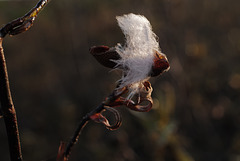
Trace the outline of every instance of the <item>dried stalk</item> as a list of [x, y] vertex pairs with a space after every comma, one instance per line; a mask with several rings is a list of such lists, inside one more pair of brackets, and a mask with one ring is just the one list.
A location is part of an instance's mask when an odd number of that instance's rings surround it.
[[16, 35], [22, 33], [27, 30], [32, 26], [35, 19], [38, 14], [43, 8], [47, 3], [50, 0], [40, 0], [36, 6], [32, 9], [25, 15], [24, 16], [10, 22], [4, 26], [0, 29], [0, 97], [1, 109], [5, 123], [8, 139], [10, 155], [12, 161], [21, 161], [23, 160], [21, 151], [21, 147], [18, 128], [16, 113], [12, 99], [10, 89], [8, 76], [6, 63], [2, 44], [4, 37], [9, 34], [10, 35]]
[[22, 161], [22, 156], [20, 143], [18, 127], [16, 114], [11, 95], [9, 84], [7, 69], [5, 59], [3, 50], [2, 45], [2, 38], [0, 38], [0, 96], [1, 108], [2, 110], [5, 123], [7, 132], [9, 145], [10, 151], [10, 156], [12, 161]]
[[[112, 103], [120, 97], [125, 91], [125, 89], [119, 93], [117, 90], [114, 90], [113, 93], [108, 96], [105, 101], [104, 101], [96, 108], [90, 112], [85, 115], [82, 119], [77, 128], [72, 138], [68, 144], [61, 161], [66, 161], [68, 160], [73, 147], [76, 143], [77, 142], [82, 130], [91, 119], [92, 121], [92, 118], [90, 118], [96, 114], [100, 114], [103, 110], [110, 108], [111, 107], [106, 108], [104, 107]], [[100, 122], [104, 124], [107, 128], [112, 130], [116, 129], [120, 126], [121, 122], [121, 119], [119, 113], [114, 111], [111, 111], [112, 109], [108, 111], [114, 113], [116, 119], [116, 124], [114, 125], [109, 125], [108, 122], [106, 124], [105, 120], [101, 120]], [[105, 119], [105, 117], [103, 117], [99, 119]]]

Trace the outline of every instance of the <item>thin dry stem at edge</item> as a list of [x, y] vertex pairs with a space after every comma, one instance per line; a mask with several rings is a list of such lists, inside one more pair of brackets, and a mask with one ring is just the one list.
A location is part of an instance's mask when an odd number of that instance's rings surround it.
[[6, 63], [2, 46], [2, 38], [0, 38], [0, 99], [2, 112], [6, 127], [8, 137], [10, 156], [12, 161], [22, 161], [22, 156], [20, 143], [18, 127], [16, 114], [12, 99], [9, 85], [8, 76], [7, 70]]
[[24, 32], [28, 30], [32, 26], [34, 21], [38, 14], [43, 8], [47, 3], [50, 0], [40, 0], [35, 7], [31, 9], [28, 13], [21, 17], [8, 23], [1, 28], [0, 29], [0, 94], [1, 112], [2, 112], [6, 128], [8, 138], [9, 148], [10, 155], [11, 161], [21, 161], [23, 160], [22, 156], [20, 140], [18, 126], [16, 113], [12, 99], [9, 83], [7, 68], [4, 53], [2, 44], [3, 40], [4, 37], [9, 34], [10, 35], [16, 35]]

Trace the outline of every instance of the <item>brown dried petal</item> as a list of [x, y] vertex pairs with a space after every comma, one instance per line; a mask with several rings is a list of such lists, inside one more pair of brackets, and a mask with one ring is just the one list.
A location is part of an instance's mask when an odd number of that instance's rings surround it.
[[140, 88], [139, 97], [139, 98], [136, 103], [134, 101], [130, 100], [126, 100], [124, 103], [124, 105], [126, 105], [129, 109], [140, 112], [147, 112], [151, 110], [153, 104], [153, 100], [152, 99], [151, 94], [153, 90], [149, 81], [145, 81], [143, 84], [144, 86], [141, 90]]
[[117, 110], [113, 108], [109, 107], [106, 107], [104, 108], [114, 114], [115, 120], [115, 124], [114, 124], [110, 126], [105, 126], [110, 130], [114, 130], [118, 129], [121, 125], [122, 121], [121, 116]]
[[143, 98], [149, 98], [150, 97], [151, 99], [151, 96], [153, 89], [149, 81], [146, 81], [142, 84], [144, 85], [144, 89], [143, 87], [141, 91], [140, 89], [140, 96]]
[[[147, 99], [143, 100], [139, 101], [141, 102], [138, 104], [136, 104], [133, 102], [132, 101], [126, 102], [126, 105], [129, 109], [140, 112], [147, 112], [151, 110], [152, 108], [153, 103], [152, 99]], [[148, 103], [145, 105], [141, 105], [140, 103]]]
[[115, 124], [111, 125], [110, 126], [109, 122], [106, 117], [101, 114], [102, 113], [97, 113], [93, 115], [90, 116], [90, 119], [98, 123], [101, 123], [105, 125], [107, 129], [111, 130], [115, 130], [119, 128], [121, 125], [121, 117], [118, 111], [117, 110], [110, 107], [105, 107], [105, 109], [114, 114], [115, 120], [116, 120]]
[[106, 126], [110, 126], [110, 125], [107, 119], [100, 113], [95, 113], [95, 114], [90, 116], [90, 119], [98, 123], [102, 123]]
[[115, 48], [110, 48], [107, 46], [93, 46], [90, 50], [90, 52], [95, 58], [99, 63], [106, 67], [111, 68], [113, 69], [117, 64], [113, 61], [111, 60], [118, 60], [120, 59], [120, 55], [116, 52]]

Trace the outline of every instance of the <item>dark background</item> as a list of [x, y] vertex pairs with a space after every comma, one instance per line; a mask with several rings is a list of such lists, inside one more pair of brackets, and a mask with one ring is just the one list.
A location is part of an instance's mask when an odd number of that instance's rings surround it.
[[[159, 37], [160, 46], [170, 61], [171, 69], [159, 77], [150, 80], [154, 89], [153, 93], [154, 105], [153, 109], [147, 113], [132, 112], [123, 107], [119, 108], [123, 118], [123, 123], [118, 131], [109, 131], [99, 124], [90, 122], [83, 132], [70, 157], [70, 161], [192, 161], [239, 161], [240, 155], [240, 62], [240, 0], [235, 0], [138, 0], [52, 0], [38, 16], [33, 27], [25, 33], [14, 37], [5, 37], [3, 44], [7, 62], [11, 89], [15, 106], [17, 111], [24, 161], [54, 160], [61, 140], [68, 142], [82, 116], [98, 105], [114, 88], [121, 75], [102, 66], [88, 53], [90, 46], [101, 45], [115, 46], [117, 42], [124, 43], [124, 37], [116, 21], [115, 16], [129, 13], [133, 13], [145, 15], [151, 23], [154, 31]], [[35, 5], [38, 1], [12, 1], [0, 1], [0, 24], [4, 24], [23, 15]], [[7, 138], [3, 119], [0, 119], [0, 161], [9, 161], [9, 156]]]

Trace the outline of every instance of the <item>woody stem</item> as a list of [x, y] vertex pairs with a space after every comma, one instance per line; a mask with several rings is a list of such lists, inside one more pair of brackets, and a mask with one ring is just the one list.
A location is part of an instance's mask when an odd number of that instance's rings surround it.
[[20, 142], [18, 127], [16, 114], [12, 99], [11, 93], [10, 90], [8, 76], [5, 58], [3, 50], [2, 43], [3, 38], [1, 36], [0, 38], [0, 98], [1, 108], [3, 115], [4, 120], [5, 122], [8, 139], [10, 152], [10, 156], [12, 161], [22, 161], [22, 156]]

